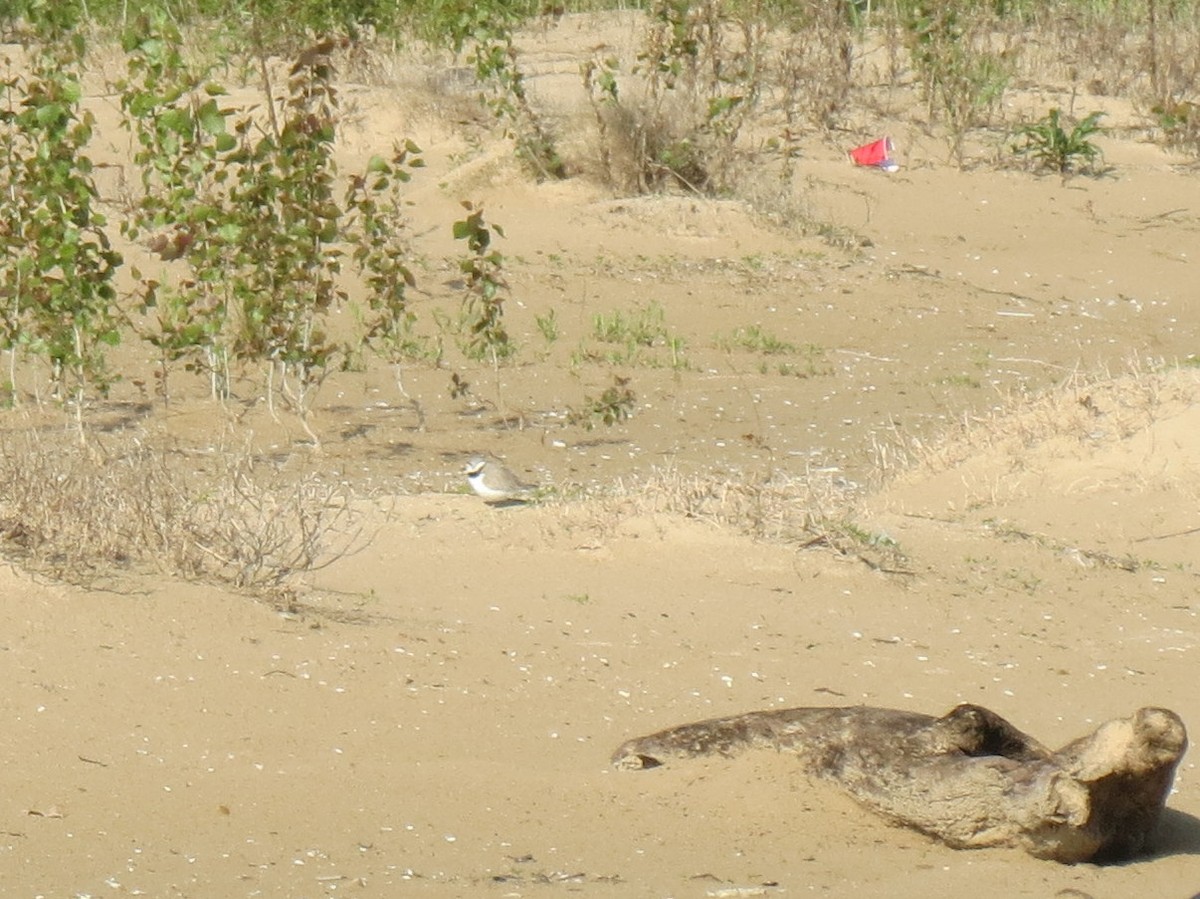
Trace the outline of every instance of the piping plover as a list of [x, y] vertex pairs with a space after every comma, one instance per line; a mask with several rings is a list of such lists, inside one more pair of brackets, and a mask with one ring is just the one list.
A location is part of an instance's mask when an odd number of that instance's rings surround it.
[[510, 471], [499, 463], [481, 456], [474, 456], [468, 462], [464, 469], [470, 484], [475, 493], [489, 503], [495, 504], [519, 502], [525, 502], [533, 499], [537, 488], [521, 481]]

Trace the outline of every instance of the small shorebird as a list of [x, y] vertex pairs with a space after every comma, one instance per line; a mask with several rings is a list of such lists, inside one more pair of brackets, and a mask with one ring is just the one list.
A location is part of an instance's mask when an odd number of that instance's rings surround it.
[[477, 495], [490, 504], [504, 504], [526, 502], [533, 499], [537, 488], [533, 485], [522, 482], [510, 471], [499, 463], [480, 456], [474, 456], [468, 462], [464, 469], [471, 487]]

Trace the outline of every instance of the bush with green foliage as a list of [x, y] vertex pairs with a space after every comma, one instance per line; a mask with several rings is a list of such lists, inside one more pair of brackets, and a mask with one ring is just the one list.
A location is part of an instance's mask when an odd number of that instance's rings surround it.
[[1009, 69], [1003, 57], [989, 47], [988, 39], [995, 27], [994, 16], [979, 0], [914, 0], [906, 6], [904, 24], [907, 32], [909, 52], [922, 81], [931, 117], [941, 114], [948, 128], [952, 154], [961, 164], [963, 160], [964, 138], [969, 129], [987, 120], [1002, 99], [1009, 79]]
[[518, 4], [496, 3], [452, 3], [438, 11], [437, 20], [445, 30], [445, 39], [456, 53], [468, 49], [468, 63], [473, 66], [477, 80], [485, 87], [484, 102], [515, 143], [518, 156], [538, 179], [560, 179], [566, 177], [566, 166], [558, 151], [555, 136], [545, 118], [533, 105], [529, 96], [524, 75], [518, 63], [518, 54], [514, 41], [515, 32], [529, 14]]
[[114, 281], [123, 257], [111, 247], [92, 174], [93, 164], [86, 151], [95, 123], [91, 113], [81, 108], [84, 41], [81, 34], [56, 32], [51, 21], [52, 32], [37, 47], [28, 73], [0, 84], [5, 103], [0, 110], [0, 293], [5, 300], [0, 315], [0, 344], [10, 355], [10, 388], [16, 402], [15, 368], [18, 357], [29, 354], [49, 362], [55, 394], [65, 403], [72, 402], [82, 438], [82, 408], [90, 391], [106, 392], [112, 376], [106, 367], [106, 348], [119, 343], [122, 321]]
[[229, 241], [235, 234], [222, 193], [231, 173], [230, 158], [238, 143], [228, 129], [232, 110], [221, 105], [224, 88], [184, 62], [181, 33], [165, 14], [159, 12], [137, 18], [121, 35], [128, 75], [118, 83], [125, 125], [137, 141], [133, 160], [140, 172], [142, 191], [121, 228], [129, 239], [147, 237], [150, 248], [165, 261], [180, 260], [187, 272], [183, 277], [155, 276], [133, 271], [141, 284], [140, 313], [151, 323], [139, 325], [140, 335], [158, 351], [157, 391], [165, 403], [170, 403], [170, 371], [182, 359], [187, 370], [207, 373], [213, 397], [229, 397], [229, 350], [226, 335], [230, 297], [225, 275], [230, 256]]
[[482, 205], [462, 200], [467, 216], [453, 224], [453, 238], [467, 242], [467, 252], [460, 261], [460, 271], [467, 277], [463, 302], [467, 334], [463, 349], [470, 359], [489, 359], [495, 364], [512, 356], [516, 349], [504, 325], [504, 303], [510, 288], [504, 273], [505, 257], [492, 244], [493, 235], [504, 237], [504, 231], [500, 226], [486, 222]]
[[[142, 17], [125, 34], [129, 76], [120, 86], [126, 120], [138, 143], [134, 158], [142, 172], [142, 192], [124, 229], [130, 238], [149, 233], [151, 248], [170, 264], [186, 266], [184, 277], [141, 275], [143, 334], [160, 356], [160, 388], [165, 398], [170, 364], [184, 358], [188, 369], [208, 371], [215, 396], [228, 397], [230, 364], [265, 367], [265, 396], [272, 405], [277, 395], [288, 401], [315, 442], [308, 415], [316, 392], [332, 365], [348, 365], [370, 347], [396, 365], [407, 351], [411, 318], [405, 291], [414, 285], [404, 234], [401, 189], [421, 162], [419, 149], [409, 141], [396, 146], [390, 158], [376, 156], [341, 189], [333, 156], [339, 110], [333, 61], [347, 42], [330, 38], [306, 48], [291, 67], [286, 96], [277, 110], [269, 80], [263, 86], [269, 98], [264, 117], [221, 107], [224, 89], [182, 62], [179, 31], [162, 17]], [[357, 335], [331, 337], [328, 320], [346, 301], [342, 264], [347, 252], [367, 288]]]

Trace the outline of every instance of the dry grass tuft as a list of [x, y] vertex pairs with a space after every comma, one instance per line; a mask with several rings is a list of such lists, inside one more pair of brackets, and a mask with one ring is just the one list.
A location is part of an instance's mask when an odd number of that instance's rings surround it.
[[1197, 401], [1200, 396], [1200, 372], [1193, 368], [1150, 368], [1135, 361], [1127, 374], [1114, 377], [1109, 371], [1086, 375], [1074, 373], [1055, 388], [1033, 397], [1016, 397], [986, 415], [971, 415], [931, 440], [897, 437], [894, 441], [876, 443], [876, 464], [883, 478], [907, 474], [922, 475], [946, 471], [983, 452], [1007, 454], [1015, 458], [1031, 448], [1056, 440], [1094, 447], [1119, 441], [1141, 431], [1171, 410]]
[[753, 477], [736, 480], [708, 473], [686, 474], [674, 469], [655, 469], [645, 476], [618, 480], [610, 500], [615, 499], [619, 507], [634, 515], [671, 514], [737, 528], [757, 538], [788, 541], [800, 539], [808, 533], [814, 520], [839, 516], [847, 512], [852, 504], [850, 491], [840, 490], [830, 479], [818, 476], [801, 478], [775, 474], [769, 478]]
[[188, 579], [207, 580], [262, 594], [285, 594], [299, 576], [323, 566], [349, 550], [329, 553], [326, 539], [336, 532], [340, 546], [353, 547], [358, 535], [347, 489], [310, 477], [289, 480], [253, 467], [248, 453], [224, 453], [210, 457], [186, 457], [136, 439], [109, 452], [68, 440], [32, 433], [0, 438], [0, 476], [7, 488], [0, 504], [0, 550], [26, 567], [63, 580], [86, 584], [128, 570], [151, 570]]
[[670, 468], [655, 469], [643, 476], [620, 479], [609, 489], [588, 496], [579, 506], [587, 511], [593, 527], [609, 531], [629, 519], [661, 515], [698, 520], [739, 531], [755, 538], [791, 544], [799, 548], [825, 548], [888, 573], [907, 573], [906, 561], [899, 546], [888, 535], [871, 532], [855, 523], [861, 495], [856, 486], [826, 472], [813, 472], [802, 477], [775, 473], [768, 477], [735, 478], [711, 472], [688, 474]]

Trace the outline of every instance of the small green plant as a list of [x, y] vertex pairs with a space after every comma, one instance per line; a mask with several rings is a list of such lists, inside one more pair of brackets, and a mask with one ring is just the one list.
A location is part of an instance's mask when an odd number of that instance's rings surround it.
[[744, 350], [769, 355], [783, 355], [795, 353], [799, 350], [796, 345], [781, 339], [767, 332], [757, 324], [737, 328], [731, 335], [717, 337], [715, 342], [717, 347], [725, 351]]
[[504, 272], [505, 257], [491, 246], [493, 235], [504, 237], [504, 231], [499, 225], [486, 223], [482, 206], [465, 200], [460, 202], [468, 215], [453, 224], [453, 238], [467, 242], [468, 254], [460, 260], [460, 271], [467, 277], [463, 307], [468, 333], [463, 349], [468, 357], [476, 360], [490, 358], [494, 365], [514, 355], [516, 348], [503, 325], [504, 304], [509, 288]]
[[891, 549], [898, 547], [898, 543], [886, 533], [869, 531], [852, 521], [847, 520], [840, 523], [839, 530], [841, 534], [858, 544], [869, 547], [883, 547]]
[[597, 123], [599, 158], [604, 175], [608, 183], [615, 184], [619, 181], [613, 162], [612, 147], [615, 137], [609, 130], [615, 126], [613, 113], [620, 108], [619, 90], [617, 78], [619, 63], [616, 57], [608, 56], [601, 59], [592, 59], [580, 66], [583, 82]]
[[453, 399], [464, 399], [470, 395], [471, 390], [470, 383], [466, 380], [458, 373], [454, 372], [451, 376], [450, 383], [448, 387], [448, 394]]
[[825, 351], [822, 347], [809, 343], [798, 345], [770, 333], [757, 324], [737, 328], [730, 334], [716, 336], [714, 346], [727, 353], [746, 351], [758, 354], [757, 370], [763, 375], [776, 374], [793, 377], [805, 378], [830, 373]]
[[611, 385], [604, 390], [598, 398], [585, 395], [581, 409], [571, 409], [568, 414], [569, 423], [583, 426], [586, 430], [591, 430], [598, 424], [610, 426], [626, 421], [633, 415], [636, 403], [636, 397], [630, 386], [630, 378], [614, 375]]
[[666, 338], [666, 347], [669, 353], [670, 359], [670, 367], [677, 372], [688, 369], [689, 365], [686, 355], [686, 350], [687, 344], [686, 339], [678, 335], [672, 334]]
[[560, 332], [557, 320], [556, 311], [552, 308], [544, 315], [535, 316], [535, 323], [547, 345], [553, 345], [560, 337]]
[[1053, 107], [1046, 116], [1036, 122], [1018, 128], [1017, 136], [1025, 142], [1013, 146], [1013, 153], [1031, 158], [1039, 168], [1050, 170], [1065, 176], [1075, 172], [1095, 173], [1103, 161], [1102, 151], [1093, 143], [1092, 138], [1103, 130], [1098, 122], [1104, 113], [1093, 112], [1066, 130], [1059, 110]]

